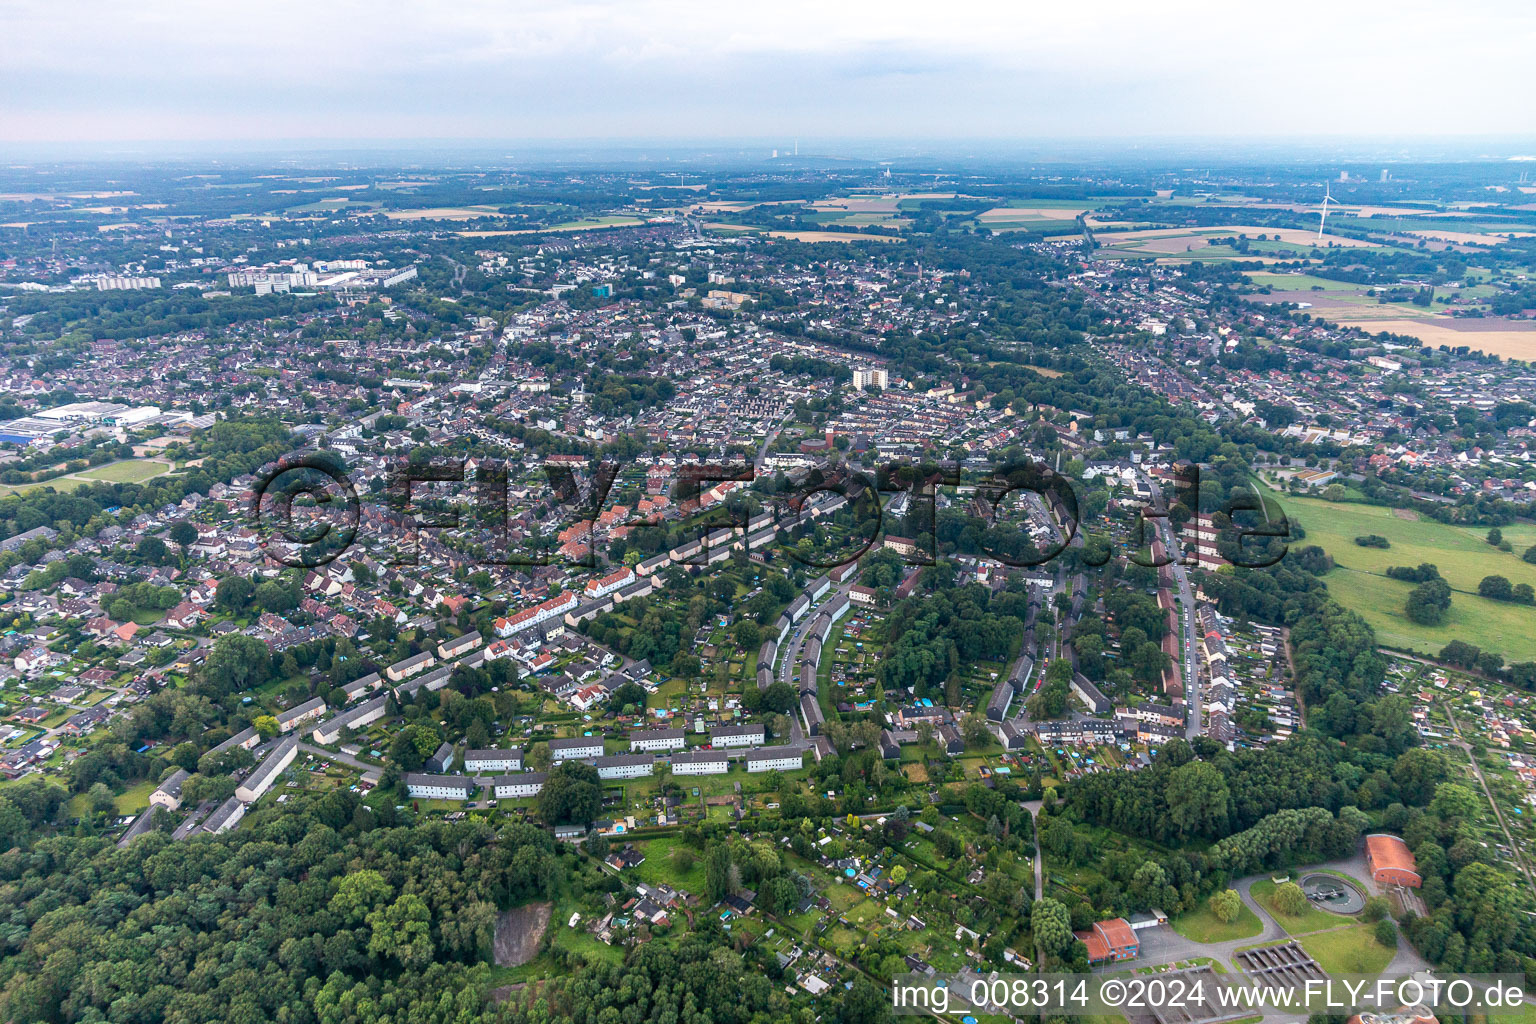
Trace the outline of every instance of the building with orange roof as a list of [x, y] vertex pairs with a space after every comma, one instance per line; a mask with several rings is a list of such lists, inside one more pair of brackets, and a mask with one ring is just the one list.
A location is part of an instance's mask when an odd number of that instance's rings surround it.
[[1115, 918], [1095, 923], [1092, 929], [1073, 933], [1086, 945], [1090, 964], [1131, 959], [1139, 955], [1139, 939], [1130, 924], [1123, 918]]
[[1397, 885], [1420, 888], [1422, 880], [1416, 868], [1416, 860], [1404, 841], [1398, 837], [1386, 834], [1371, 834], [1366, 837], [1366, 858], [1374, 879], [1378, 884]]

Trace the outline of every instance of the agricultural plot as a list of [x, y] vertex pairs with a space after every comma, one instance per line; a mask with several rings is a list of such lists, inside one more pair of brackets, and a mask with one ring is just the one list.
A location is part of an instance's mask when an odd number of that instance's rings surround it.
[[[1103, 254], [1183, 259], [1238, 259], [1264, 262], [1310, 255], [1313, 250], [1335, 246], [1352, 247], [1373, 247], [1377, 244], [1327, 233], [1319, 243], [1315, 233], [1294, 229], [1241, 225], [1213, 227], [1133, 230], [1121, 232], [1102, 232], [1096, 237]], [[1226, 246], [1215, 245], [1213, 239], [1230, 238], [1246, 235], [1253, 251], [1245, 254]]]
[[1339, 318], [1340, 325], [1360, 328], [1372, 332], [1385, 332], [1413, 337], [1430, 347], [1465, 348], [1509, 359], [1536, 361], [1536, 323], [1493, 317], [1473, 318], [1416, 318], [1373, 320]]

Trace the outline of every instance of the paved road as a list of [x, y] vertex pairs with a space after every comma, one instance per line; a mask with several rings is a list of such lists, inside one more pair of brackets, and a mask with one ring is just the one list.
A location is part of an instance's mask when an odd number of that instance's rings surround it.
[[[1179, 545], [1170, 520], [1164, 515], [1157, 518], [1157, 530], [1168, 553], [1173, 559], [1170, 569], [1177, 589], [1180, 609], [1182, 663], [1181, 670], [1185, 691], [1185, 700], [1188, 711], [1186, 723], [1186, 738], [1190, 739], [1203, 734], [1203, 708], [1200, 684], [1195, 658], [1194, 601], [1186, 567], [1182, 563]], [[1167, 507], [1160, 485], [1150, 474], [1143, 473], [1142, 477], [1150, 489], [1154, 509], [1166, 513]]]
[[1034, 838], [1035, 853], [1034, 858], [1035, 892], [1035, 900], [1038, 901], [1044, 898], [1043, 883], [1043, 856], [1040, 844], [1038, 820], [1039, 814], [1043, 801], [1039, 800], [1023, 801], [1023, 805], [1031, 815]]
[[[1288, 939], [1290, 935], [1253, 899], [1251, 887], [1267, 875], [1243, 878], [1233, 885], [1247, 906], [1261, 921], [1263, 928], [1257, 935], [1219, 943], [1199, 943], [1180, 935], [1170, 927], [1147, 929], [1137, 934], [1141, 941], [1141, 955], [1136, 962], [1138, 966], [1175, 962], [1196, 957], [1213, 957], [1230, 969], [1238, 949]], [[1341, 872], [1363, 883], [1369, 894], [1380, 894], [1381, 890], [1372, 881], [1361, 847], [1356, 856], [1315, 866], [1309, 870], [1323, 869]], [[1400, 935], [1396, 953], [1386, 969], [1393, 973], [1410, 973], [1432, 968]], [[1095, 970], [1122, 971], [1125, 965], [1107, 964]], [[1349, 918], [1340, 916], [1340, 927], [1349, 923]]]
[[764, 471], [766, 458], [769, 447], [780, 433], [786, 423], [790, 422], [793, 417], [793, 411], [787, 412], [783, 419], [767, 433], [754, 461], [754, 472], [760, 476]]
[[319, 758], [343, 763], [364, 772], [382, 773], [382, 768], [377, 765], [362, 761], [350, 755], [338, 752], [333, 752], [307, 742], [301, 741], [298, 745], [298, 750], [314, 755]]

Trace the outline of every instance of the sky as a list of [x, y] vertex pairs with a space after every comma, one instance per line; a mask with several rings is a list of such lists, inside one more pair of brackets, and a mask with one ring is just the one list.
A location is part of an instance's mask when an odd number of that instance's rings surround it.
[[1283, 4], [1201, 0], [1003, 0], [779, 0], [769, 3], [693, 0], [455, 0], [430, 4], [383, 0], [268, 0], [240, 5], [144, 0], [0, 0], [0, 144], [154, 140], [375, 140], [750, 139], [785, 148], [804, 140], [878, 138], [1002, 140], [1173, 137], [1536, 136], [1535, 5], [1527, 0], [1290, 0]]

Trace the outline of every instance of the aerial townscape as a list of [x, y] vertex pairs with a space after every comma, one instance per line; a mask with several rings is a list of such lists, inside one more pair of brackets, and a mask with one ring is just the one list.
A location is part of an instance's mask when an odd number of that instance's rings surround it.
[[[613, 11], [624, 44], [573, 77], [586, 52], [561, 33], [585, 15], [538, 6], [521, 44], [550, 83], [518, 101], [592, 123], [529, 121], [541, 143], [487, 141], [443, 101], [441, 139], [406, 96], [429, 77], [480, 110], [454, 61], [512, 61], [504, 23], [456, 51], [447, 13], [422, 23], [423, 65], [375, 29], [316, 12], [315, 38], [357, 33], [330, 65], [290, 38], [276, 43], [291, 77], [252, 76], [231, 123], [261, 144], [226, 144], [197, 96], [150, 100], [170, 71], [127, 60], [104, 32], [146, 38], [116, 12], [80, 29], [80, 59], [99, 49], [129, 77], [101, 112], [186, 107], [160, 145], [125, 141], [44, 64], [69, 48], [46, 11], [16, 17], [17, 38], [62, 49], [20, 66], [54, 98], [0, 113], [0, 844], [0, 1021], [329, 1024], [887, 1024], [912, 1011], [953, 1024], [1038, 1024], [1074, 1016], [1008, 1004], [1007, 978], [1056, 976], [1302, 989], [1330, 977], [1504, 977], [1536, 987], [1536, 148], [1530, 139], [1409, 142], [1138, 142], [1121, 122], [1098, 121], [1115, 140], [972, 142], [893, 82], [930, 144], [886, 119], [806, 139], [742, 110], [739, 139], [623, 133], [611, 118], [636, 109], [618, 72], [700, 43]], [[1078, 1012], [1098, 1024], [1424, 1024], [1449, 1015], [1430, 1000], [1287, 1013], [1203, 997], [1184, 1004]], [[793, 61], [776, 72], [795, 118], [850, 96], [846, 117], [888, 109], [858, 86]], [[281, 24], [230, 13], [206, 25], [212, 54], [241, 55]], [[287, 135], [275, 104], [310, 104], [340, 121]], [[901, 1010], [906, 983], [984, 997]], [[367, 48], [401, 67], [399, 88], [348, 63]], [[956, 90], [944, 49], [910, 75]], [[646, 74], [631, 91], [659, 98], [691, 73]], [[230, 82], [201, 57], [177, 81]], [[1530, 1012], [1473, 1012], [1477, 1024], [1523, 1024]], [[826, 11], [828, 36], [877, 39]], [[399, 130], [369, 120], [387, 99], [404, 120]], [[776, 12], [750, 34], [800, 31]], [[695, 97], [700, 119], [738, 114]]]

